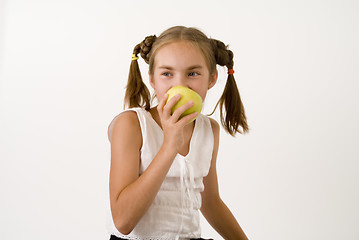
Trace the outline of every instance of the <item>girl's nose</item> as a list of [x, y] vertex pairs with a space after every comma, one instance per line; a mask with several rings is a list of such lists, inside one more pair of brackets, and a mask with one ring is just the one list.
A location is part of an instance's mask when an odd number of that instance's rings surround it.
[[183, 76], [177, 76], [176, 80], [174, 82], [176, 86], [181, 86], [188, 87], [187, 84], [186, 78]]

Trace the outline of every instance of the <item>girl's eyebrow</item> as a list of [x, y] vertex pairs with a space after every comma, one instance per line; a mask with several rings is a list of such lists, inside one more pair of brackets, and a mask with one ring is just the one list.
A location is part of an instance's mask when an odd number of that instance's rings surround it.
[[198, 69], [202, 69], [204, 67], [200, 65], [195, 65], [190, 67], [189, 66], [188, 70]]
[[[200, 65], [194, 65], [187, 68], [189, 70], [197, 69], [201, 69], [204, 67]], [[173, 70], [174, 68], [170, 66], [162, 65], [164, 66], [159, 66], [159, 69], [162, 69]]]
[[157, 68], [161, 69], [165, 69], [172, 70], [174, 69], [170, 66], [167, 66], [163, 65], [165, 66], [160, 66]]

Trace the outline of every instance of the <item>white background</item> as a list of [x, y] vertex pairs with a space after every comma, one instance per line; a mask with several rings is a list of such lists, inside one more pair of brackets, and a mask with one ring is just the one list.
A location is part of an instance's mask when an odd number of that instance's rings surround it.
[[[157, 34], [174, 25], [195, 26], [210, 36], [225, 42], [235, 54], [235, 76], [245, 106], [251, 133], [232, 138], [222, 130], [218, 167], [221, 196], [236, 217], [250, 239], [259, 240], [346, 239], [359, 240], [359, 110], [358, 106], [359, 74], [359, 2], [355, 0], [310, 0], [196, 1], [85, 1], [77, 0], [47, 1], [1, 0], [0, 6], [0, 239], [8, 240], [17, 239], [45, 240], [50, 239], [108, 239], [106, 228], [108, 188], [108, 174], [110, 157], [107, 127], [113, 117], [123, 110], [124, 91], [133, 47], [148, 35]], [[204, 113], [209, 113], [222, 91], [226, 77], [226, 69], [219, 68], [220, 75], [218, 83], [209, 93]], [[221, 239], [202, 218], [203, 236]], [[140, 59], [143, 76], [147, 82], [147, 67]]]

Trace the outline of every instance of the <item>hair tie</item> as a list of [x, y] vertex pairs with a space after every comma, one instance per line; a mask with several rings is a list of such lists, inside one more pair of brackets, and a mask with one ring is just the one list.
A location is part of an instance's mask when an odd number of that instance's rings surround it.
[[228, 72], [226, 72], [230, 75], [233, 75], [235, 71], [232, 69], [228, 69]]
[[135, 61], [139, 59], [138, 55], [137, 57], [136, 54], [132, 54], [132, 59], [130, 60], [134, 61], [135, 59]]

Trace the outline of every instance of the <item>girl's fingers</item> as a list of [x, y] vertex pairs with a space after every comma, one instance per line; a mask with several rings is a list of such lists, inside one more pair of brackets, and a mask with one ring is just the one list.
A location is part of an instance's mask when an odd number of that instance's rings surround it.
[[192, 113], [181, 118], [178, 122], [180, 124], [181, 124], [185, 125], [189, 123], [193, 120], [199, 115], [197, 114], [199, 113], [196, 112]]
[[173, 118], [177, 121], [183, 113], [194, 105], [193, 101], [190, 101], [180, 107], [176, 109], [172, 115]]
[[159, 102], [158, 106], [157, 107], [157, 108], [160, 112], [163, 108], [165, 104], [168, 97], [168, 94], [166, 93]]
[[172, 124], [178, 122], [185, 125], [186, 124], [192, 120], [197, 116], [196, 114], [192, 114], [185, 116], [181, 118], [181, 116], [183, 113], [194, 105], [193, 101], [191, 101], [185, 104], [178, 108], [171, 115], [171, 111], [174, 105], [180, 100], [181, 96], [182, 95], [178, 94], [173, 97], [167, 102], [168, 96], [168, 94], [165, 94], [161, 100], [159, 102], [157, 109], [161, 119], [165, 120], [166, 119], [171, 120]]
[[176, 103], [180, 100], [181, 96], [180, 94], [176, 94], [175, 96], [170, 99], [167, 103], [165, 101], [165, 104], [163, 108], [163, 113], [167, 115], [169, 118], [171, 115], [171, 110]]
[[157, 105], [157, 110], [160, 116], [161, 119], [163, 114], [163, 109], [166, 103], [168, 96], [168, 94], [166, 93], [159, 102], [158, 107]]

